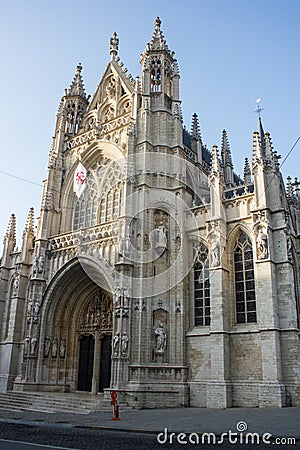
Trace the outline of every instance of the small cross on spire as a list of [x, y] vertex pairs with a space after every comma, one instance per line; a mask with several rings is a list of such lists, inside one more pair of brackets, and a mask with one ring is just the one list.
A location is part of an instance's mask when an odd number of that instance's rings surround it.
[[255, 111], [258, 115], [260, 119], [261, 117], [261, 113], [264, 109], [260, 107], [259, 102], [260, 104], [261, 98], [257, 98], [256, 101], [257, 105], [257, 109]]

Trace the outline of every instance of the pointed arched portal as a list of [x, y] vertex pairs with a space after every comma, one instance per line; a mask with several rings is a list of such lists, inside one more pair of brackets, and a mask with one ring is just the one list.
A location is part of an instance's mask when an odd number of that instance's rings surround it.
[[110, 386], [111, 360], [111, 338], [113, 326], [113, 301], [108, 284], [106, 290], [101, 282], [101, 287], [91, 280], [80, 264], [76, 261], [63, 268], [53, 282], [51, 287], [45, 295], [44, 312], [41, 330], [41, 343], [39, 355], [40, 363], [39, 383], [49, 385], [50, 390], [77, 391], [87, 391], [95, 394]]

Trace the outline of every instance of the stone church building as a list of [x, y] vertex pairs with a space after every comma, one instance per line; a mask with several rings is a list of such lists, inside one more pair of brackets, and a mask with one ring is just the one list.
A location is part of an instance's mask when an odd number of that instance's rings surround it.
[[110, 41], [110, 60], [93, 96], [86, 96], [80, 64], [69, 88], [61, 99], [36, 228], [33, 208], [29, 212], [20, 250], [16, 248], [16, 217], [11, 216], [4, 242], [0, 276], [0, 390], [104, 393], [108, 395], [111, 388], [116, 389], [129, 405], [143, 407], [193, 406], [215, 408], [256, 406], [263, 407], [300, 405], [299, 278], [299, 183], [289, 179], [285, 187], [279, 168], [279, 158], [259, 116], [258, 130], [254, 132], [252, 162], [246, 159], [243, 179], [234, 172], [227, 132], [223, 131], [220, 147], [207, 148], [202, 140], [197, 114], [192, 115], [190, 132], [183, 126], [179, 85], [180, 74], [178, 64], [161, 31], [161, 22], [157, 17], [152, 37], [141, 56], [141, 77], [132, 78], [118, 56], [119, 41], [115, 32]]

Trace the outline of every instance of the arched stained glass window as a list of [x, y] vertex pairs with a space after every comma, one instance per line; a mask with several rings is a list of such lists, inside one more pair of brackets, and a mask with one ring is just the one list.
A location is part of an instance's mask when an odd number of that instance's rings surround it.
[[196, 243], [194, 246], [194, 250], [196, 250], [196, 257], [194, 267], [194, 322], [195, 326], [210, 326], [210, 289], [209, 266], [208, 249], [204, 244], [200, 243]]
[[234, 266], [235, 288], [236, 310], [236, 323], [252, 323], [257, 321], [255, 289], [254, 272], [253, 255], [252, 246], [248, 237], [244, 232], [241, 232], [236, 242], [234, 249]]

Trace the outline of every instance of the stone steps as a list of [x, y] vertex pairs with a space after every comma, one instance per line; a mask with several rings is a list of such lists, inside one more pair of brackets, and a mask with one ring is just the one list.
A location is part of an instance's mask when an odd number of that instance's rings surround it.
[[[6, 393], [0, 393], [0, 409], [3, 409], [13, 411], [31, 411], [52, 413], [59, 412], [82, 414], [87, 414], [93, 411], [111, 412], [112, 408], [110, 400], [104, 399], [102, 394], [93, 397], [89, 397], [89, 394], [68, 394], [64, 393], [60, 394], [27, 392], [18, 392], [10, 391]], [[120, 409], [125, 410], [132, 409], [125, 404], [120, 404]]]

